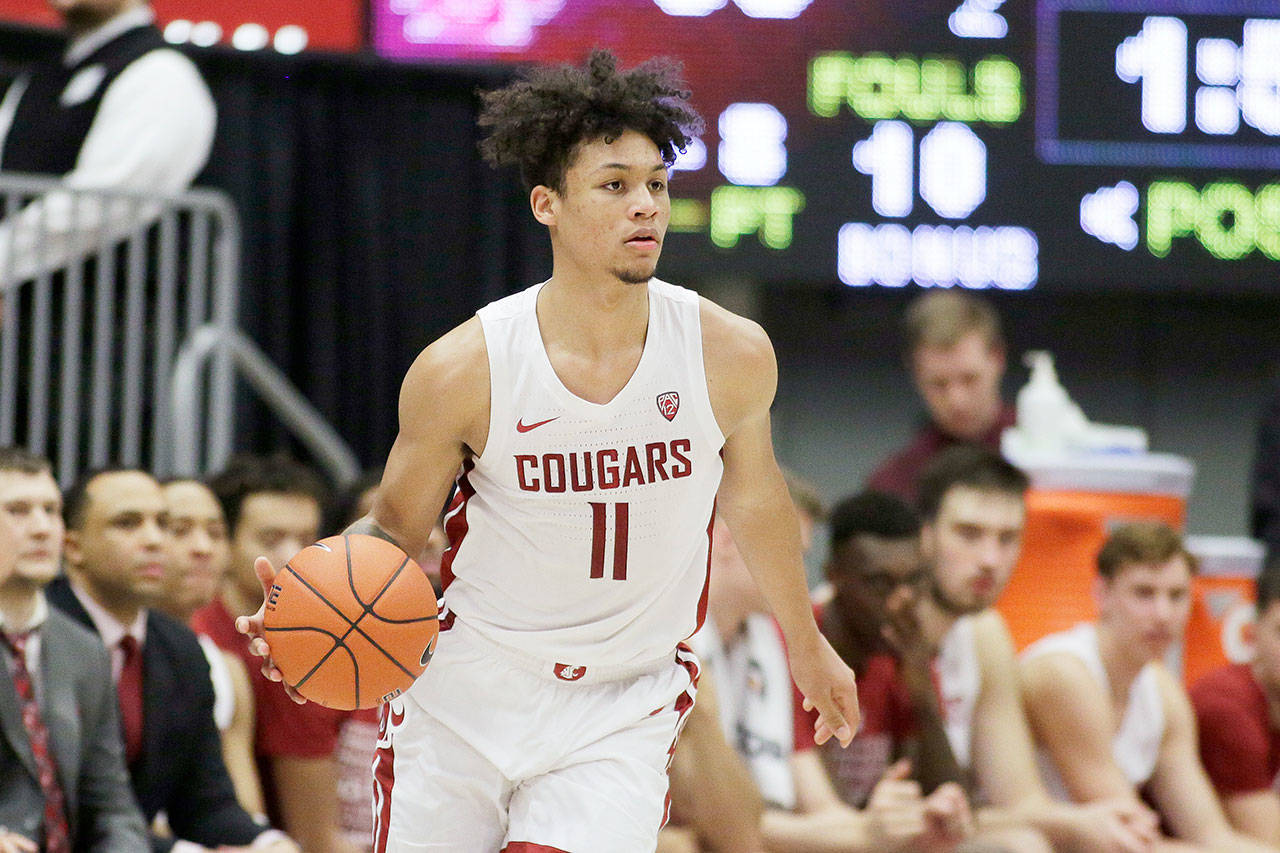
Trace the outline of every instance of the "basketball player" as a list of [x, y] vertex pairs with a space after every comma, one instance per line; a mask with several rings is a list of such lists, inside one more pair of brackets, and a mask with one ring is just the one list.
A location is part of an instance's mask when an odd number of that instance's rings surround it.
[[[400, 427], [372, 513], [348, 530], [388, 538], [413, 555], [421, 551], [455, 475], [459, 491], [447, 519], [442, 632], [433, 663], [408, 694], [386, 704], [375, 774], [376, 849], [388, 851], [652, 851], [664, 816], [668, 757], [694, 695], [699, 664], [682, 643], [703, 621], [713, 512], [726, 520], [786, 635], [795, 683], [819, 713], [816, 738], [848, 741], [859, 724], [854, 677], [818, 633], [807, 598], [796, 515], [772, 451], [769, 411], [778, 375], [771, 345], [760, 327], [653, 276], [670, 216], [667, 169], [700, 125], [670, 65], [660, 60], [620, 73], [611, 54], [597, 51], [585, 69], [549, 68], [486, 96], [480, 123], [492, 132], [483, 147], [491, 163], [521, 167], [534, 217], [550, 231], [554, 266], [550, 280], [488, 306], [426, 349], [408, 372], [401, 394]], [[258, 653], [269, 656], [260, 611], [239, 621]], [[275, 569], [262, 559], [258, 565], [265, 593]]]
[[[908, 613], [888, 614], [896, 647], [903, 648], [905, 631], [921, 631], [924, 642], [938, 650], [933, 667], [940, 712], [952, 756], [971, 778], [983, 804], [976, 810], [976, 840], [1018, 853], [1054, 850], [1106, 851], [1110, 853], [1149, 853], [1156, 830], [1154, 816], [1132, 797], [1112, 796], [1082, 806], [1054, 801], [1046, 793], [1037, 771], [1034, 749], [1020, 695], [1014, 649], [1003, 619], [993, 606], [1006, 585], [1020, 553], [1025, 517], [1026, 475], [990, 450], [976, 446], [957, 446], [944, 451], [927, 466], [919, 481], [922, 553], [929, 568], [929, 592], [914, 599], [915, 607]], [[879, 680], [878, 690], [892, 689], [892, 681]], [[868, 670], [864, 685], [874, 683], [873, 673]]]
[[[1059, 795], [1083, 802], [1126, 797], [1137, 802], [1139, 789], [1155, 807], [1172, 835], [1199, 850], [1223, 853], [1260, 853], [1277, 849], [1233, 831], [1199, 759], [1195, 716], [1183, 685], [1161, 663], [1172, 645], [1183, 636], [1191, 608], [1191, 579], [1196, 564], [1179, 535], [1161, 521], [1124, 524], [1113, 531], [1097, 557], [1099, 577], [1096, 589], [1099, 619], [1043, 638], [1024, 651], [1021, 666], [1024, 705], [1043, 751], [1042, 766], [1049, 784]], [[1187, 849], [1163, 839], [1157, 849]]]

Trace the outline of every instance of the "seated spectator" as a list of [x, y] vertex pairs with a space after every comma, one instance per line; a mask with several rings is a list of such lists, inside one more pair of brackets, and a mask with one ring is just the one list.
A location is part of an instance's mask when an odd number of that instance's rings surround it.
[[0, 448], [0, 668], [0, 832], [0, 850], [18, 853], [146, 850], [148, 842], [143, 819], [134, 801], [124, 763], [116, 695], [111, 686], [108, 656], [95, 636], [46, 603], [44, 588], [57, 575], [62, 551], [62, 498], [47, 461], [14, 447]]
[[1016, 422], [1014, 408], [1002, 402], [1000, 386], [1006, 367], [1005, 345], [998, 315], [989, 302], [973, 294], [949, 290], [933, 290], [915, 299], [904, 316], [905, 358], [916, 388], [927, 410], [927, 421], [908, 444], [879, 466], [868, 479], [868, 487], [913, 501], [918, 493], [918, 478], [930, 461], [947, 448], [966, 442], [999, 451], [1002, 431]]
[[[835, 649], [860, 677], [863, 729], [847, 749], [823, 749], [823, 756], [839, 793], [848, 804], [863, 807], [877, 782], [895, 761], [906, 758], [912, 762], [911, 775], [927, 793], [948, 782], [965, 786], [967, 781], [954, 758], [946, 735], [933, 678], [933, 650], [912, 625], [894, 633], [890, 628], [912, 610], [927, 587], [928, 572], [920, 548], [920, 523], [914, 511], [897, 497], [868, 490], [839, 502], [830, 518], [830, 553], [825, 565], [826, 585], [815, 594], [819, 624]], [[891, 684], [890, 689], [874, 689], [879, 684]]]
[[148, 474], [135, 470], [112, 470], [88, 474], [66, 493], [64, 558], [69, 576], [49, 585], [50, 602], [101, 638], [109, 653], [120, 704], [126, 759], [135, 796], [148, 822], [162, 813], [177, 840], [153, 834], [153, 850], [218, 848], [297, 851], [297, 846], [280, 832], [258, 825], [238, 803], [221, 754], [221, 745], [213, 717], [213, 693], [207, 661], [192, 630], [154, 608], [163, 591], [169, 555], [167, 505], [160, 485]]
[[255, 749], [270, 818], [299, 840], [305, 850], [332, 853], [354, 853], [356, 849], [344, 838], [340, 814], [337, 751], [341, 729], [349, 714], [312, 703], [296, 704], [261, 672], [262, 660], [250, 654], [246, 638], [235, 630], [234, 616], [254, 612], [262, 603], [263, 588], [253, 568], [256, 558], [266, 555], [277, 568], [317, 539], [329, 494], [320, 478], [306, 466], [284, 457], [238, 456], [208, 482], [221, 504], [229, 526], [230, 570], [219, 597], [192, 616], [192, 626], [243, 660], [253, 685], [256, 713]]
[[1274, 785], [1280, 773], [1280, 567], [1271, 563], [1256, 582], [1255, 656], [1250, 663], [1228, 664], [1201, 677], [1189, 692], [1198, 721], [1200, 757], [1232, 826], [1239, 832], [1272, 845], [1280, 846], [1280, 794]]
[[707, 621], [694, 640], [708, 672], [718, 681], [722, 727], [746, 764], [765, 802], [762, 832], [767, 849], [869, 851], [893, 850], [914, 843], [936, 845], [928, 849], [951, 850], [969, 831], [969, 810], [961, 792], [945, 789], [923, 799], [913, 785], [900, 785], [901, 767], [884, 780], [885, 796], [875, 797], [868, 811], [860, 812], [842, 803], [833, 790], [814, 745], [812, 719], [801, 710], [791, 681], [783, 639], [726, 526], [718, 519], [714, 531]]
[[[921, 550], [928, 573], [924, 595], [894, 591], [913, 607], [886, 608], [887, 635], [894, 650], [893, 666], [879, 665], [884, 658], [873, 655], [859, 691], [872, 705], [878, 695], [905, 697], [913, 716], [900, 728], [928, 731], [915, 717], [937, 715], [951, 752], [977, 803], [975, 840], [1016, 853], [1054, 849], [1098, 851], [1150, 851], [1155, 835], [1155, 816], [1130, 798], [1102, 801], [1084, 806], [1053, 802], [1040, 781], [1028, 725], [1022, 707], [1012, 642], [1002, 618], [992, 607], [1008, 581], [1020, 551], [1025, 512], [1026, 476], [992, 451], [973, 446], [959, 446], [947, 450], [931, 462], [920, 477]], [[913, 766], [945, 768], [947, 760], [929, 752], [912, 756]], [[924, 703], [922, 685], [907, 685], [928, 670], [937, 693]], [[877, 734], [866, 724], [859, 736]], [[918, 662], [925, 652], [931, 654], [927, 665]], [[928, 750], [927, 741], [920, 740], [919, 751]]]
[[[168, 574], [159, 607], [185, 625], [189, 622], [193, 613], [211, 601], [225, 579], [229, 558], [226, 524], [220, 504], [207, 486], [196, 480], [175, 480], [163, 486], [169, 514], [169, 531], [172, 550]], [[252, 689], [245, 665], [239, 657], [219, 648], [207, 635], [197, 634], [198, 639], [209, 663], [214, 691], [214, 717], [220, 733], [224, 760], [234, 785], [238, 801], [257, 820], [266, 821], [265, 807], [254, 754], [254, 710]]]
[[1231, 830], [1197, 754], [1195, 717], [1183, 687], [1162, 663], [1171, 646], [1183, 637], [1190, 610], [1190, 585], [1196, 562], [1177, 533], [1159, 521], [1122, 525], [1111, 534], [1098, 555], [1098, 620], [1043, 638], [1024, 651], [1021, 665], [1025, 705], [1042, 752], [1044, 773], [1053, 792], [1082, 803], [1126, 797], [1136, 804], [1139, 790], [1145, 791], [1174, 837], [1217, 852], [1275, 850]]

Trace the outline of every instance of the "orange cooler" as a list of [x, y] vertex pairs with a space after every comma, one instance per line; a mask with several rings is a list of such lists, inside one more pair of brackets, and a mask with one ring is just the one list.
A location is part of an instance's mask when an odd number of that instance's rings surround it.
[[1010, 459], [1030, 475], [1032, 485], [1027, 497], [1027, 521], [1021, 557], [1006, 589], [997, 604], [1019, 650], [1043, 636], [1097, 618], [1093, 592], [1097, 555], [1110, 530], [1117, 524], [1140, 519], [1159, 519], [1180, 530], [1185, 521], [1185, 506], [1194, 475], [1194, 464], [1181, 457], [1165, 454], [1100, 454], [1085, 456], [1031, 456]]
[[1200, 571], [1192, 585], [1192, 608], [1180, 660], [1172, 661], [1176, 665], [1181, 664], [1185, 683], [1190, 686], [1203, 674], [1227, 663], [1246, 663], [1252, 656], [1251, 626], [1254, 621], [1254, 584], [1263, 564], [1265, 549], [1261, 542], [1241, 537], [1189, 536], [1186, 547], [1199, 559]]

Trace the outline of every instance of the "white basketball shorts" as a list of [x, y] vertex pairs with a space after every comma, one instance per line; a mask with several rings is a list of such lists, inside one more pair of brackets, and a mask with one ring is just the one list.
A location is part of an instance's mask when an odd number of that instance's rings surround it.
[[697, 658], [683, 645], [668, 658], [628, 670], [595, 671], [562, 663], [534, 661], [492, 642], [458, 619], [441, 636], [431, 664], [408, 693], [384, 705], [374, 766], [374, 853], [652, 853], [668, 810], [668, 769], [676, 739], [693, 704], [698, 672]]

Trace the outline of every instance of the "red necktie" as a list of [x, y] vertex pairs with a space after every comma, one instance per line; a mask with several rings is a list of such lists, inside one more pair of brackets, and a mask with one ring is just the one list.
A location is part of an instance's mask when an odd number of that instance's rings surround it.
[[143, 739], [142, 666], [142, 661], [139, 643], [133, 636], [126, 634], [118, 643], [124, 655], [124, 662], [117, 685], [126, 760], [129, 765], [133, 765], [141, 754]]
[[49, 853], [70, 853], [71, 848], [63, 792], [57, 776], [54, 758], [50, 750], [48, 731], [41, 716], [35, 696], [33, 683], [26, 662], [26, 648], [31, 632], [15, 635], [3, 635], [14, 657], [14, 685], [21, 704], [21, 713], [35, 761], [44, 802], [44, 815], [45, 850]]

